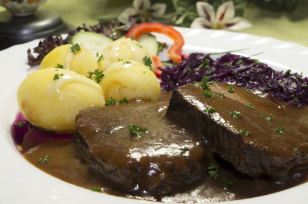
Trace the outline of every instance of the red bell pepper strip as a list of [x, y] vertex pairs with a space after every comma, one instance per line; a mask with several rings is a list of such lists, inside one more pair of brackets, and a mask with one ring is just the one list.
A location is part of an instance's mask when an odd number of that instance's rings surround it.
[[164, 66], [161, 61], [159, 56], [155, 55], [152, 56], [152, 57], [156, 68], [155, 67], [155, 72], [156, 76], [160, 76], [162, 72], [160, 69], [157, 69], [159, 67], [164, 67]]
[[[182, 62], [182, 58], [181, 55], [185, 56], [183, 57], [188, 57], [188, 56], [181, 53], [182, 48], [184, 44], [184, 39], [180, 32], [179, 32], [172, 27], [170, 26], [158, 23], [141, 23], [137, 25], [136, 25], [130, 29], [131, 30], [127, 33], [126, 38], [129, 38], [134, 37], [136, 41], [142, 34], [154, 32], [164, 34], [173, 39], [174, 43], [172, 47], [169, 49], [168, 53], [168, 57], [174, 61], [172, 62], [178, 63]], [[160, 62], [159, 58], [155, 60]], [[156, 62], [155, 65], [157, 65]]]

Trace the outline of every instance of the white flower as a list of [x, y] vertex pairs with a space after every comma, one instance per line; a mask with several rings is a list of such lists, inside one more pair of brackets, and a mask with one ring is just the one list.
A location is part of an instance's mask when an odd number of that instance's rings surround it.
[[140, 22], [154, 21], [158, 18], [159, 18], [165, 13], [166, 9], [166, 4], [162, 3], [156, 3], [151, 6], [150, 0], [134, 0], [133, 4], [133, 8], [131, 7], [126, 9], [118, 16], [118, 20], [122, 23], [125, 24], [131, 19], [135, 22], [138, 20], [142, 21]]
[[243, 18], [239, 17], [234, 18], [235, 12], [233, 1], [228, 1], [219, 6], [216, 15], [214, 10], [212, 6], [208, 3], [204, 2], [197, 2], [196, 4], [197, 12], [200, 17], [196, 18], [191, 24], [191, 28], [196, 28], [217, 29], [221, 29], [234, 31], [235, 30], [239, 30], [246, 29], [251, 27], [251, 25], [248, 21]]

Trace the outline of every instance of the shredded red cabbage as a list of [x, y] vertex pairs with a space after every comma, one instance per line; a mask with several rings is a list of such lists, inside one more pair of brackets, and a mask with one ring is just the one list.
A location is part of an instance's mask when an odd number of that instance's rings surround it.
[[217, 81], [234, 85], [244, 88], [248, 90], [265, 92], [270, 93], [276, 98], [294, 105], [300, 106], [304, 106], [308, 105], [308, 79], [303, 77], [297, 73], [290, 73], [290, 69], [285, 73], [273, 70], [272, 68], [265, 64], [253, 59], [228, 53], [219, 58], [215, 61], [210, 56], [210, 54], [196, 53], [191, 53], [187, 59], [183, 59], [182, 63], [176, 66], [168, 66], [158, 69], [162, 70], [161, 79], [161, 83], [162, 91], [170, 91], [176, 88], [194, 81], [201, 81], [204, 75], [209, 76], [211, 80]]

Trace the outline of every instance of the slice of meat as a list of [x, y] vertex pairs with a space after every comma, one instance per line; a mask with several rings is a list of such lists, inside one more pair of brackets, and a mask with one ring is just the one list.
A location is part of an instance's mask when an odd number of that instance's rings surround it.
[[[234, 87], [234, 93], [228, 93], [227, 88], [231, 86], [218, 83], [210, 87], [214, 94], [214, 98], [207, 98], [202, 95], [202, 88], [191, 84], [181, 87], [174, 91], [168, 108], [167, 115], [184, 125], [193, 129], [200, 135], [207, 148], [212, 148], [212, 152], [217, 154], [225, 160], [229, 162], [239, 171], [252, 177], [258, 177], [265, 174], [274, 179], [285, 179], [298, 170], [307, 168], [308, 160], [308, 139], [306, 135], [308, 133], [308, 129], [294, 121], [285, 115], [284, 111], [279, 109], [278, 105], [265, 98], [259, 97], [240, 88]], [[285, 128], [285, 134], [279, 134], [275, 133], [275, 129], [281, 126]], [[242, 114], [238, 119], [231, 116], [231, 111], [237, 111]], [[216, 109], [216, 113], [208, 113], [203, 111], [210, 106]], [[271, 121], [265, 120], [262, 116], [268, 117], [271, 113], [275, 115]], [[241, 132], [242, 128], [246, 131], [251, 131], [250, 135], [246, 136]], [[246, 103], [252, 103], [254, 108], [247, 107]], [[218, 93], [222, 94], [223, 91], [225, 95], [223, 98], [219, 97]]]
[[[168, 107], [151, 103], [130, 104], [114, 106], [107, 106], [103, 108], [91, 108], [81, 111], [76, 118], [76, 123], [77, 131], [74, 137], [86, 151], [90, 155], [91, 167], [99, 172], [111, 181], [115, 187], [123, 191], [136, 195], [152, 195], [158, 197], [177, 191], [185, 190], [188, 186], [198, 182], [206, 173], [206, 168], [204, 162], [204, 150], [197, 137], [193, 136], [193, 133], [175, 124], [164, 116]], [[139, 139], [128, 129], [132, 124], [147, 129], [148, 133], [141, 134]]]

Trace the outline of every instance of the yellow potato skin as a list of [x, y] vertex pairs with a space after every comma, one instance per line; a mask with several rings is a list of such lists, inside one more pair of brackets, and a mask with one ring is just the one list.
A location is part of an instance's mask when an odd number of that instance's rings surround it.
[[[20, 85], [17, 92], [17, 99], [19, 108], [21, 112], [30, 122], [39, 127], [59, 133], [71, 133], [75, 132], [75, 117], [79, 112], [81, 110], [93, 106], [104, 106], [105, 100], [100, 86], [95, 82], [70, 70], [51, 68], [44, 69], [35, 71], [25, 78], [23, 82]], [[87, 81], [79, 80], [71, 81], [68, 83], [64, 83], [52, 92], [45, 90], [52, 90], [47, 88], [54, 80], [54, 76], [56, 73], [74, 77], [81, 77]]]
[[87, 76], [89, 71], [93, 72], [94, 71], [99, 68], [98, 67], [98, 63], [97, 62], [90, 52], [82, 46], [80, 46], [81, 49], [74, 54], [72, 52], [70, 48], [73, 45], [69, 44], [66, 44], [68, 45], [63, 45], [55, 48], [51, 52], [46, 55], [40, 65], [39, 69], [43, 69], [56, 67], [58, 63], [59, 64], [63, 65], [65, 69], [71, 70], [79, 73], [83, 75]]
[[119, 59], [126, 60], [133, 60], [139, 62], [143, 64], [143, 59], [145, 56], [150, 58], [152, 62], [151, 67], [151, 69], [154, 73], [155, 67], [150, 51], [147, 48], [143, 46], [138, 42], [129, 38], [122, 38], [113, 42], [106, 47], [102, 54], [104, 56], [103, 60], [102, 60], [98, 63], [100, 68], [103, 72], [113, 63], [118, 62]]
[[118, 101], [125, 97], [129, 100], [141, 99], [145, 100], [156, 101], [159, 99], [160, 93], [160, 86], [157, 79], [155, 75], [149, 68], [142, 64], [138, 62], [132, 60], [130, 61], [126, 61], [116, 62], [109, 66], [107, 70], [104, 72], [104, 76], [103, 80], [99, 84], [102, 89], [106, 99], [112, 98]]

